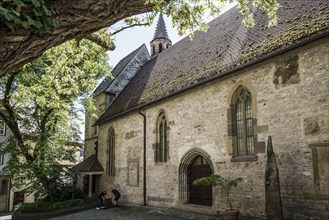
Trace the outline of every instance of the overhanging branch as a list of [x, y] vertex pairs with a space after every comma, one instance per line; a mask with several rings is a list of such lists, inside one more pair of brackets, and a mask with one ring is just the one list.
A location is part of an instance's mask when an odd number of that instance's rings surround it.
[[110, 34], [113, 36], [126, 29], [131, 28], [137, 26], [146, 26], [151, 24], [148, 23], [142, 23], [138, 24], [135, 24], [124, 27]]
[[104, 40], [99, 36], [98, 35], [93, 33], [93, 34], [88, 35], [85, 37], [84, 38], [89, 40], [95, 43], [103, 48], [107, 50], [113, 50], [115, 49], [115, 45], [114, 44], [110, 38], [106, 40]]

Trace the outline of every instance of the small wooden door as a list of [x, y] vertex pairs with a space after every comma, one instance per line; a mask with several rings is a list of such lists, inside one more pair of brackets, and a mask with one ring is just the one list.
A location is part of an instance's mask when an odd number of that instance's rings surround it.
[[193, 204], [203, 205], [210, 206], [212, 205], [212, 187], [210, 186], [197, 186], [192, 184], [195, 179], [202, 177], [208, 176], [212, 174], [212, 172], [211, 168], [207, 162], [202, 156], [198, 156], [193, 162], [191, 166], [189, 172], [190, 176], [189, 180], [190, 180], [189, 186], [190, 184], [190, 203]]
[[21, 192], [14, 192], [14, 196], [13, 205], [14, 206], [20, 203], [24, 203], [24, 192], [20, 191]]

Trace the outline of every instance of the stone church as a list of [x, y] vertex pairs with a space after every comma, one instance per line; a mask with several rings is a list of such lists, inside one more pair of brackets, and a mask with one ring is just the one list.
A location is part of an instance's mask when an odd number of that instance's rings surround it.
[[187, 37], [173, 44], [168, 36], [163, 18], [160, 14], [149, 52], [146, 46], [142, 45], [122, 59], [113, 70], [113, 78], [107, 78], [93, 91], [98, 117], [86, 117], [85, 161], [73, 169], [81, 173], [81, 186], [86, 194], [92, 196], [105, 189], [110, 194], [110, 187], [116, 187], [122, 194], [121, 203], [154, 206], [164, 206], [205, 213], [222, 212], [229, 207], [222, 191], [214, 187], [204, 187], [192, 185], [194, 179], [212, 174], [219, 174], [228, 178], [242, 177], [242, 182], [232, 190], [231, 198], [233, 205], [242, 215], [266, 218], [265, 205], [265, 170], [267, 158], [266, 152], [268, 137], [271, 136], [279, 173], [282, 208], [285, 219], [328, 219], [329, 213], [329, 2], [325, 0], [281, 0], [278, 15], [279, 20], [276, 26], [268, 28], [268, 19], [265, 13], [255, 10], [256, 25], [252, 28], [245, 28], [237, 7], [231, 9], [209, 23], [209, 30], [205, 32], [196, 32], [192, 41]]

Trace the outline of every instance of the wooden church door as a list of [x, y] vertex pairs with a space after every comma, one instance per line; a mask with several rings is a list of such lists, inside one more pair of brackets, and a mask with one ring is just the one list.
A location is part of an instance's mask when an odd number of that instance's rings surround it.
[[190, 189], [190, 203], [193, 204], [212, 206], [212, 187], [210, 186], [197, 186], [192, 184], [195, 179], [202, 177], [208, 176], [212, 174], [212, 171], [206, 159], [201, 156], [197, 156], [194, 160], [191, 165], [189, 170], [190, 178], [189, 177], [190, 183], [189, 181]]

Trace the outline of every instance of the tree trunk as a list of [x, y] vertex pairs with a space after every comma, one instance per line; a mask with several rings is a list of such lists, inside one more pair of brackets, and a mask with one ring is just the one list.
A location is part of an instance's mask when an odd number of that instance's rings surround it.
[[33, 28], [12, 31], [5, 25], [3, 21], [0, 22], [0, 76], [6, 73], [14, 70], [35, 59], [42, 54], [45, 50], [58, 45], [68, 40], [76, 38], [82, 38], [94, 32], [103, 28], [108, 27], [125, 18], [135, 15], [151, 11], [153, 6], [150, 4], [145, 4], [145, 0], [72, 0], [68, 1], [64, 0], [46, 1], [47, 7], [58, 11], [58, 19], [61, 27], [41, 33], [37, 30]]

